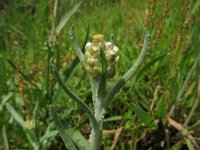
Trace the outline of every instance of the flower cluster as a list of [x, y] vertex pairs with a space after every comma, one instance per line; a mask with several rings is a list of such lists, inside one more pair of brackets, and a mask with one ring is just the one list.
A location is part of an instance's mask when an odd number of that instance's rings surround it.
[[93, 77], [98, 76], [96, 75], [101, 75], [102, 71], [99, 54], [100, 52], [100, 48], [102, 47], [104, 51], [106, 58], [108, 66], [107, 71], [107, 77], [113, 77], [115, 74], [115, 65], [118, 60], [119, 56], [118, 52], [119, 50], [120, 49], [111, 42], [108, 42], [104, 41], [103, 36], [104, 35], [98, 34], [96, 35], [94, 35], [93, 38], [92, 42], [88, 42], [85, 47], [86, 51], [84, 56], [85, 58], [85, 62], [86, 66], [85, 68], [89, 75], [90, 75]]

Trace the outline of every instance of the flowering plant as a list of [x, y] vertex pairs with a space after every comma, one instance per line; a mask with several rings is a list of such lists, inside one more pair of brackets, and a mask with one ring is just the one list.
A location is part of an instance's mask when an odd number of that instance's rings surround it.
[[[87, 150], [97, 150], [100, 145], [102, 136], [104, 115], [108, 106], [110, 102], [130, 78], [133, 77], [141, 65], [146, 55], [150, 45], [150, 37], [149, 32], [150, 31], [146, 30], [144, 42], [141, 52], [135, 63], [133, 65], [113, 86], [110, 91], [107, 91], [106, 88], [107, 79], [113, 77], [115, 73], [115, 65], [119, 57], [119, 52], [118, 54], [119, 48], [112, 42], [106, 42], [101, 34], [96, 34], [98, 35], [93, 36], [93, 41], [86, 43], [85, 48], [85, 53], [84, 55], [79, 46], [75, 36], [74, 27], [72, 27], [70, 32], [71, 36], [71, 39], [77, 55], [81, 63], [87, 72], [90, 77], [91, 86], [92, 90], [92, 95], [94, 106], [94, 113], [89, 106], [68, 87], [64, 84], [61, 78], [55, 65], [51, 62], [51, 67], [54, 75], [56, 79], [60, 85], [64, 90], [89, 116], [92, 128], [91, 134], [87, 146]], [[70, 135], [65, 131], [61, 123], [58, 118], [53, 106], [50, 106], [50, 113], [52, 117], [56, 127], [58, 130], [67, 148], [71, 150], [77, 150], [77, 143], [71, 139]]]

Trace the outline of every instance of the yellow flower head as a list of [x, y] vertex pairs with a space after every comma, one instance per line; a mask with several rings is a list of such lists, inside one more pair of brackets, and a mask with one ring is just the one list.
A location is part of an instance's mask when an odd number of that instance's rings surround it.
[[98, 43], [102, 41], [103, 41], [103, 35], [101, 34], [97, 34], [93, 36], [93, 40], [94, 42], [98, 42]]

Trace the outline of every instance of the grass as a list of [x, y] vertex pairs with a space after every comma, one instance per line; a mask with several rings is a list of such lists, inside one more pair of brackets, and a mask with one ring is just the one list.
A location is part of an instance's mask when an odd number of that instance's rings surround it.
[[[143, 2], [139, 1], [123, 0], [94, 1], [84, 0], [80, 7], [67, 23], [57, 36], [56, 41], [56, 45], [52, 47], [50, 55], [56, 60], [57, 57], [60, 73], [70, 88], [80, 96], [88, 104], [92, 106], [91, 94], [88, 76], [82, 67], [78, 65], [68, 80], [65, 70], [76, 57], [70, 38], [69, 32], [73, 23], [76, 29], [77, 38], [80, 44], [83, 45], [88, 25], [90, 25], [89, 41], [93, 35], [99, 33], [103, 34], [108, 41], [112, 32], [115, 36], [116, 44], [120, 49], [120, 57], [117, 67], [116, 75], [113, 79], [109, 80], [108, 88], [128, 70], [136, 59], [143, 44], [144, 30], [146, 24], [151, 32], [151, 48], [145, 62], [134, 78], [126, 85], [111, 103], [106, 114], [105, 127], [103, 138], [102, 149], [109, 149], [115, 141], [116, 142], [115, 149], [162, 149], [166, 148], [177, 149], [195, 149], [200, 144], [199, 140], [200, 136], [199, 104], [200, 96], [200, 69], [199, 54], [200, 38], [199, 34], [200, 30], [200, 18], [198, 17], [200, 0], [169, 1], [167, 0], [163, 1], [147, 0]], [[25, 1], [4, 1], [0, 2], [0, 119], [0, 129], [2, 133], [0, 137], [0, 142], [11, 149], [32, 149], [34, 137], [30, 137], [33, 131], [37, 141], [43, 139], [43, 149], [64, 149], [64, 144], [61, 140], [54, 127], [48, 113], [49, 104], [56, 106], [58, 114], [67, 129], [78, 128], [86, 138], [90, 131], [87, 117], [84, 113], [60, 88], [56, 83], [51, 73], [48, 80], [49, 86], [48, 90], [53, 94], [50, 102], [46, 96], [47, 90], [46, 65], [47, 53], [48, 49], [47, 44], [51, 32], [53, 7], [54, 3], [52, 0], [46, 1], [30, 0], [29, 2]], [[58, 24], [60, 20], [69, 9], [76, 5], [80, 1], [71, 0], [67, 1], [59, 1], [55, 23]], [[24, 122], [33, 122], [34, 126], [27, 129], [17, 121], [16, 116], [20, 115]], [[17, 111], [17, 115], [12, 115], [9, 110], [13, 110]], [[121, 127], [123, 127], [122, 131], [116, 129]], [[187, 132], [183, 133], [182, 126]], [[45, 139], [44, 135], [49, 137]], [[119, 138], [116, 134], [120, 134]], [[1, 150], [3, 146], [0, 145]]]

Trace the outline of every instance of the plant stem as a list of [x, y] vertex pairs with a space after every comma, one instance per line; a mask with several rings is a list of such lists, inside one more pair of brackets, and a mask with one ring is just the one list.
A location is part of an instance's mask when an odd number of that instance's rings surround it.
[[92, 130], [89, 141], [90, 141], [91, 146], [91, 150], [97, 150], [101, 142], [102, 137], [103, 123], [104, 114], [103, 111], [103, 100], [105, 96], [103, 93], [105, 92], [104, 89], [106, 88], [101, 88], [101, 81], [102, 83], [101, 77], [96, 77], [98, 78], [91, 78], [91, 84], [92, 88], [93, 100], [95, 108], [95, 117], [97, 124], [96, 126], [92, 126]]

